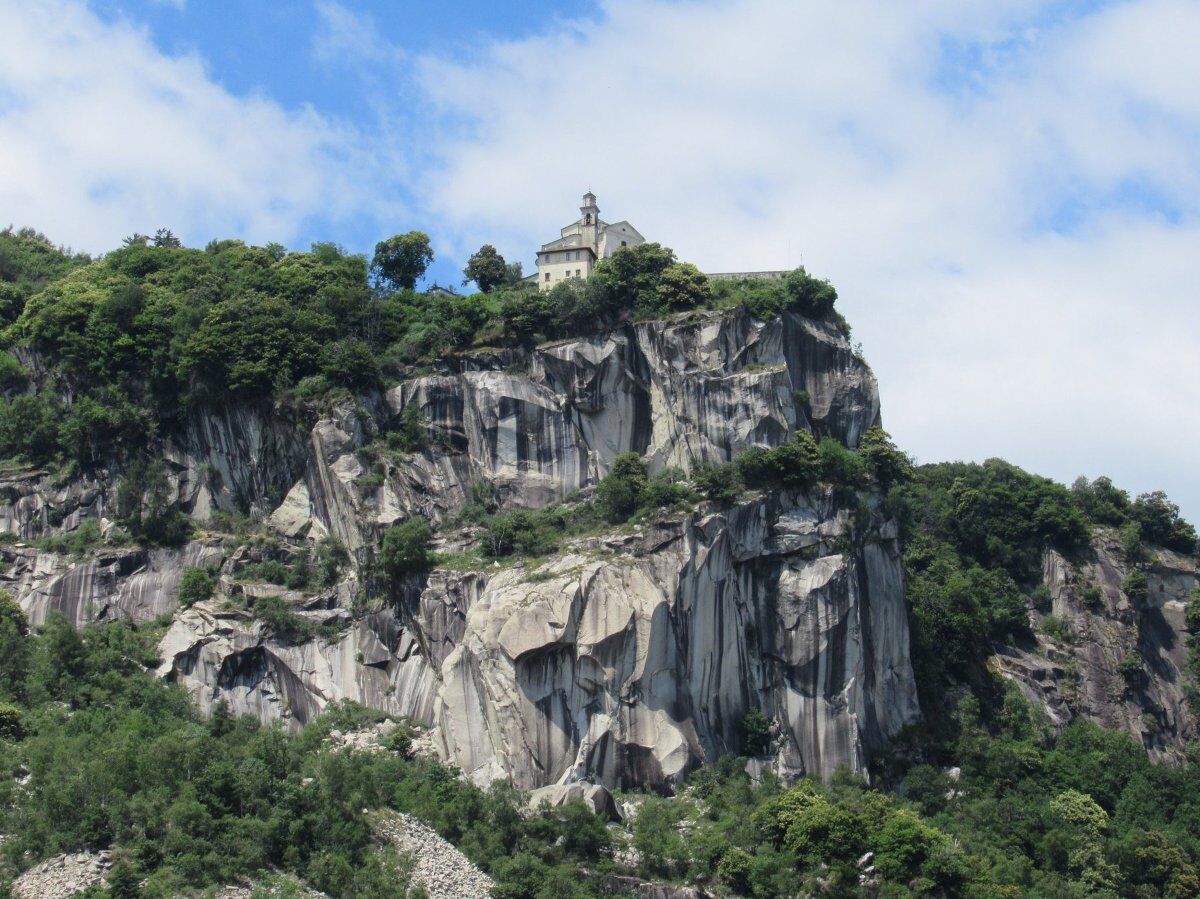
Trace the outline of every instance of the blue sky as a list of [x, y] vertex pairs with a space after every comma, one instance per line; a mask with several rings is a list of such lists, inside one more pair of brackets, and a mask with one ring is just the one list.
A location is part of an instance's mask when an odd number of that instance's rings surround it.
[[[460, 3], [408, 2], [311, 3], [262, 0], [193, 0], [189, 2], [104, 0], [91, 6], [108, 23], [131, 23], [146, 30], [155, 46], [168, 56], [197, 55], [203, 60], [211, 80], [237, 96], [267, 96], [287, 109], [313, 107], [332, 120], [347, 123], [367, 139], [386, 125], [390, 130], [402, 125], [419, 128], [421, 100], [409, 83], [412, 58], [430, 53], [466, 59], [497, 39], [516, 40], [535, 34], [559, 20], [562, 4], [543, 0], [503, 3], [474, 0]], [[376, 241], [398, 229], [426, 226], [415, 213], [393, 223], [359, 216], [331, 218], [319, 215], [308, 217], [291, 242], [298, 247], [316, 240], [334, 240], [357, 251], [368, 252]], [[386, 58], [368, 58], [366, 70], [353, 55], [331, 55], [321, 50], [341, 19], [359, 30], [350, 40], [371, 32], [387, 50]], [[461, 281], [462, 260], [441, 258], [430, 271], [430, 279], [448, 283]], [[400, 180], [379, 187], [414, 210], [418, 207], [407, 184]], [[577, 11], [586, 15], [587, 3]]]
[[113, 247], [127, 233], [171, 225], [192, 245], [229, 235], [299, 247], [325, 239], [365, 253], [383, 236], [417, 227], [431, 233], [438, 256], [431, 278], [456, 283], [466, 256], [485, 241], [529, 267], [535, 248], [575, 215], [580, 193], [594, 189], [606, 218], [626, 219], [708, 271], [804, 265], [831, 280], [880, 383], [886, 427], [921, 460], [1005, 458], [1061, 480], [1107, 473], [1133, 492], [1163, 488], [1200, 519], [1200, 483], [1194, 461], [1200, 437], [1200, 318], [1195, 315], [1200, 262], [1200, 7], [1194, 0], [927, 0], [905, 5], [886, 0], [614, 0], [568, 8], [549, 3], [166, 0], [0, 0], [0, 219], [35, 226], [58, 240], [95, 252]]

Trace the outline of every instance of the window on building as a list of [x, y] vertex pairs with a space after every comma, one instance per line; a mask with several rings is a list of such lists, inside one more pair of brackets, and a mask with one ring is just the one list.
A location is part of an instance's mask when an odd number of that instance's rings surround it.
[[621, 245], [622, 247], [626, 247], [627, 246], [627, 242], [625, 241], [621, 241]]
[[577, 269], [575, 271], [575, 277], [577, 278], [581, 277], [581, 270]]
[[551, 273], [546, 271], [545, 275], [545, 279], [547, 282], [551, 280]]

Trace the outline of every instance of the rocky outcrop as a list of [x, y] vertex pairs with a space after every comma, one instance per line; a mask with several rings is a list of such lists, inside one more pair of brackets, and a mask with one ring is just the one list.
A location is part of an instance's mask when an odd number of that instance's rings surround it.
[[162, 642], [163, 674], [184, 685], [204, 707], [223, 701], [236, 713], [304, 722], [332, 699], [348, 698], [432, 725], [443, 756], [482, 784], [503, 777], [526, 789], [588, 780], [611, 786], [673, 786], [694, 766], [740, 749], [740, 722], [748, 708], [762, 708], [774, 723], [773, 761], [781, 775], [829, 775], [842, 763], [860, 771], [891, 734], [918, 716], [894, 527], [876, 511], [847, 508], [829, 492], [810, 496], [789, 493], [646, 526], [638, 531], [582, 540], [539, 568], [519, 565], [494, 572], [434, 572], [424, 589], [394, 610], [357, 618], [340, 639], [291, 645], [272, 640], [248, 614], [203, 604], [180, 615]]
[[472, 483], [487, 482], [508, 505], [537, 509], [598, 480], [619, 453], [634, 451], [645, 456], [652, 469], [674, 466], [687, 470], [700, 461], [724, 462], [751, 445], [775, 446], [801, 428], [836, 437], [852, 447], [880, 417], [874, 376], [833, 327], [789, 314], [765, 324], [738, 310], [636, 324], [598, 336], [558, 342], [537, 349], [524, 365], [505, 358], [468, 357], [457, 360], [454, 370], [411, 381], [389, 392], [387, 400], [394, 415], [415, 402], [441, 446], [397, 481], [386, 505], [437, 519], [461, 505]]
[[13, 899], [69, 899], [93, 886], [102, 884], [111, 866], [110, 854], [105, 851], [98, 853], [82, 853], [56, 856], [45, 861], [25, 872], [12, 883], [10, 890]]
[[[993, 669], [1016, 682], [1027, 697], [1045, 710], [1050, 721], [1059, 728], [1080, 715], [1105, 727], [1124, 731], [1139, 739], [1153, 756], [1166, 759], [1179, 758], [1185, 745], [1197, 735], [1196, 719], [1188, 703], [1186, 605], [1200, 583], [1200, 571], [1195, 560], [1164, 549], [1153, 550], [1151, 561], [1139, 567], [1146, 576], [1146, 595], [1126, 591], [1126, 580], [1137, 567], [1125, 561], [1115, 534], [1100, 530], [1088, 551], [1073, 560], [1047, 549], [1043, 562], [1043, 582], [1050, 592], [1051, 607], [1033, 613], [1036, 640], [1033, 645], [1001, 647], [991, 661]], [[1058, 625], [1047, 632], [1048, 615]]]
[[403, 854], [413, 857], [414, 865], [411, 878], [412, 886], [421, 885], [431, 899], [488, 899], [492, 894], [492, 880], [471, 863], [465, 855], [433, 830], [413, 817], [402, 814], [382, 814], [375, 821], [376, 834]]
[[178, 610], [178, 591], [183, 572], [187, 567], [219, 568], [226, 554], [216, 541], [196, 541], [180, 549], [102, 548], [81, 559], [59, 553], [45, 552], [23, 545], [0, 547], [0, 585], [18, 597], [32, 624], [41, 625], [52, 612], [60, 613], [77, 626], [96, 621], [125, 617], [141, 623]]

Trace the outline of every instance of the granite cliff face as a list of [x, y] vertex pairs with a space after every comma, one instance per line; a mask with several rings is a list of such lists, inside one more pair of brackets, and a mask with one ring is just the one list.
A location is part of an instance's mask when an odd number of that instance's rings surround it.
[[[142, 620], [173, 616], [161, 646], [161, 675], [183, 684], [205, 708], [223, 700], [235, 712], [300, 724], [335, 699], [350, 698], [431, 726], [442, 755], [482, 782], [504, 776], [526, 789], [575, 780], [667, 786], [705, 760], [738, 748], [744, 711], [760, 707], [772, 721], [772, 763], [784, 772], [829, 774], [840, 763], [861, 770], [890, 734], [917, 717], [895, 533], [872, 495], [748, 495], [726, 511], [713, 508], [578, 541], [538, 568], [521, 563], [475, 571], [437, 570], [385, 595], [370, 574], [381, 529], [417, 513], [442, 526], [444, 549], [469, 545], [472, 530], [448, 526], [479, 485], [509, 508], [536, 508], [591, 488], [621, 452], [639, 452], [653, 470], [727, 460], [751, 445], [775, 446], [802, 427], [853, 445], [880, 417], [872, 373], [831, 327], [789, 315], [763, 324], [736, 310], [627, 326], [610, 333], [547, 345], [525, 356], [509, 351], [461, 356], [382, 395], [336, 404], [306, 423], [287, 411], [249, 407], [197, 413], [162, 448], [172, 500], [202, 524], [217, 510], [258, 513], [275, 538], [250, 545], [204, 530], [182, 549], [105, 548], [78, 559], [18, 542], [3, 547], [4, 580], [36, 624], [57, 611], [77, 623], [121, 616]], [[11, 472], [0, 485], [0, 526], [24, 541], [73, 530], [90, 517], [110, 531], [121, 470], [116, 466], [63, 482], [38, 472]], [[352, 557], [339, 582], [315, 593], [247, 582], [240, 572], [260, 558], [295, 555], [328, 535], [339, 539]], [[276, 594], [323, 635], [298, 642], [277, 637], [238, 600]], [[414, 454], [380, 453], [381, 439], [415, 403], [433, 436], [432, 449]], [[185, 567], [204, 567], [219, 576], [216, 596], [185, 611], [177, 606], [180, 577]]]
[[[1181, 757], [1184, 744], [1196, 738], [1196, 720], [1188, 704], [1186, 604], [1200, 583], [1200, 572], [1194, 559], [1158, 547], [1143, 567], [1146, 578], [1145, 593], [1125, 589], [1132, 567], [1124, 558], [1115, 532], [1100, 529], [1082, 557], [1071, 560], [1050, 549], [1044, 553], [1042, 580], [1052, 601], [1049, 607], [1032, 613], [1037, 641], [1032, 645], [1002, 647], [991, 660], [991, 668], [1014, 681], [1031, 701], [1042, 707], [1053, 724], [1061, 727], [1079, 715], [1110, 729], [1126, 731], [1138, 739], [1152, 756], [1167, 760]], [[1051, 615], [1062, 627], [1046, 634], [1045, 622]]]

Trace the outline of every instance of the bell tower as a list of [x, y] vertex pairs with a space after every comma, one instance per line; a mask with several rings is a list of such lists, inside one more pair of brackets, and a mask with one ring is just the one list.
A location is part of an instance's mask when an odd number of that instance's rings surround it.
[[580, 209], [581, 215], [579, 222], [584, 243], [598, 252], [598, 238], [599, 216], [600, 212], [595, 195], [589, 190], [583, 197]]

